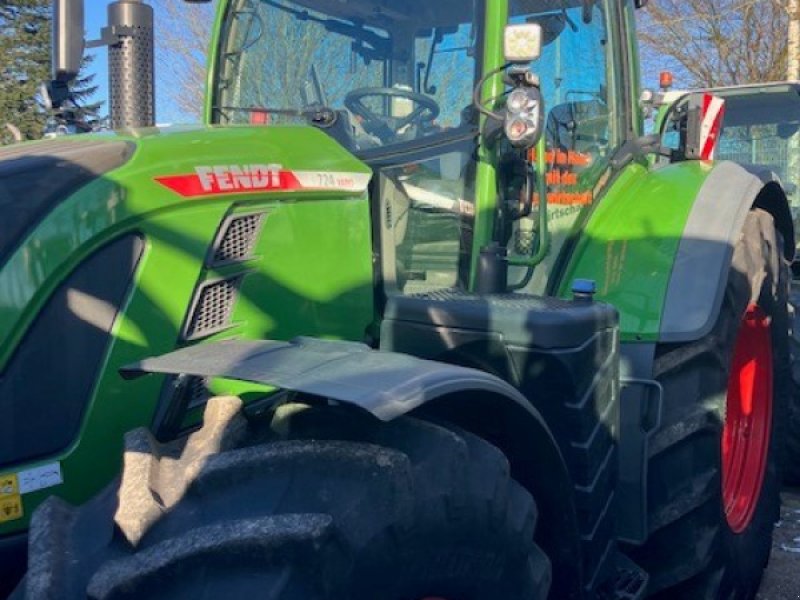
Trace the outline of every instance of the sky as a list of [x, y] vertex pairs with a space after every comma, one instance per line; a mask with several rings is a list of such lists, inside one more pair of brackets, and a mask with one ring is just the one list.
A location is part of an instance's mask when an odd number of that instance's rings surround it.
[[[87, 54], [92, 54], [95, 58], [90, 70], [96, 74], [95, 82], [98, 86], [98, 90], [93, 100], [105, 102], [101, 114], [108, 114], [108, 89], [107, 48], [102, 47], [87, 51]], [[107, 5], [110, 3], [105, 0], [86, 0], [85, 5], [85, 24], [87, 40], [94, 40], [99, 38], [101, 29], [107, 24]], [[157, 86], [156, 93], [156, 113], [158, 124], [164, 124], [186, 122], [186, 118], [172, 103], [166, 94], [160, 94]], [[156, 8], [155, 20], [157, 24], [164, 16], [159, 14], [160, 10]]]
[[[95, 82], [98, 86], [98, 90], [93, 100], [101, 100], [107, 102], [103, 107], [103, 113], [107, 115], [108, 109], [108, 82], [107, 59], [107, 50], [104, 48], [97, 48], [86, 52], [95, 57], [90, 69], [96, 74]], [[96, 0], [92, 1], [86, 2], [85, 11], [86, 34], [87, 40], [93, 40], [99, 38], [101, 28], [106, 24], [106, 3]]]

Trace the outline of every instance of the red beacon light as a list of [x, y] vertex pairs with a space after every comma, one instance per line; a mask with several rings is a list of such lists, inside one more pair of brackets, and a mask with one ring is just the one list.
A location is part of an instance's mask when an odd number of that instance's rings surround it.
[[661, 88], [665, 91], [669, 90], [672, 86], [674, 82], [674, 78], [672, 73], [668, 71], [661, 71], [659, 79], [659, 84]]

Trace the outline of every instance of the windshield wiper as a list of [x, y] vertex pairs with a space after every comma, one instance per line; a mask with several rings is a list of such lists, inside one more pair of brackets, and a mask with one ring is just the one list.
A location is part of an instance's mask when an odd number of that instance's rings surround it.
[[325, 128], [332, 126], [338, 119], [338, 115], [335, 110], [329, 107], [328, 106], [314, 106], [303, 109], [287, 109], [267, 107], [248, 107], [226, 106], [213, 106], [214, 111], [224, 114], [226, 110], [230, 112], [259, 113], [267, 113], [284, 116], [303, 118], [307, 119], [316, 125]]

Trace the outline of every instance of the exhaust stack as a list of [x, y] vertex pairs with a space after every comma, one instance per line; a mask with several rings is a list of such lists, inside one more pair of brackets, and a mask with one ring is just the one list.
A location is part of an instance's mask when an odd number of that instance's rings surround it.
[[154, 41], [154, 23], [153, 8], [140, 0], [120, 0], [110, 4], [108, 8], [108, 26], [103, 32], [103, 42], [109, 44], [109, 80], [111, 123], [112, 129], [122, 129], [155, 126]]

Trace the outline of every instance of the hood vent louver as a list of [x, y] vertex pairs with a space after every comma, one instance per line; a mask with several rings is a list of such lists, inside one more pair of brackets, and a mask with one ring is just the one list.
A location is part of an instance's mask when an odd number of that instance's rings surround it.
[[231, 317], [241, 281], [243, 276], [239, 275], [232, 278], [208, 282], [199, 287], [196, 294], [191, 315], [183, 337], [188, 341], [208, 336], [226, 329], [231, 326]]
[[245, 260], [251, 258], [265, 218], [264, 213], [229, 217], [221, 228], [221, 232], [216, 241], [211, 258], [211, 267]]

